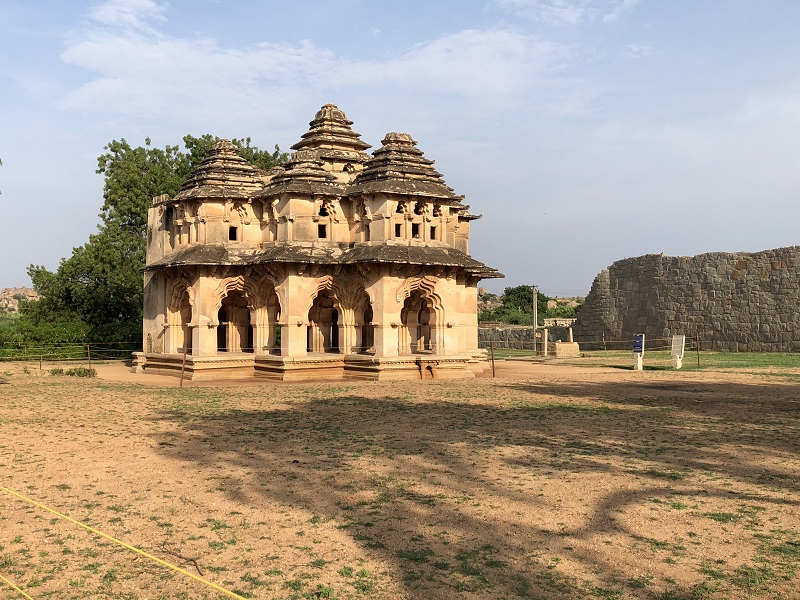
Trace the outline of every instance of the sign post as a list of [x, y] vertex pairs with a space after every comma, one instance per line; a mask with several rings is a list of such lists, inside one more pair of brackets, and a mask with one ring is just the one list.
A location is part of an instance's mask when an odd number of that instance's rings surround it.
[[633, 346], [634, 362], [634, 370], [643, 370], [643, 358], [645, 346], [645, 334], [634, 334]]
[[682, 361], [685, 349], [685, 335], [673, 335], [671, 352], [672, 358], [672, 364], [675, 369], [680, 369], [682, 366]]

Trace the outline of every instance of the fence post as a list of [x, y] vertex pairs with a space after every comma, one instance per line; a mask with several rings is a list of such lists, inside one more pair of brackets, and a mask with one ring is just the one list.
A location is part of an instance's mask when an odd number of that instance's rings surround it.
[[491, 353], [492, 373], [492, 377], [495, 378], [495, 365], [494, 346], [494, 342], [493, 339], [490, 343]]
[[696, 336], [696, 346], [697, 362], [697, 366], [700, 367], [700, 344], [699, 333], [697, 333]]
[[184, 379], [185, 367], [187, 352], [188, 345], [184, 339], [183, 357], [182, 360], [180, 379], [180, 386], [182, 389]]
[[87, 344], [86, 348], [87, 348], [88, 368], [89, 372], [88, 376], [91, 377], [92, 370], [91, 359], [90, 344]]

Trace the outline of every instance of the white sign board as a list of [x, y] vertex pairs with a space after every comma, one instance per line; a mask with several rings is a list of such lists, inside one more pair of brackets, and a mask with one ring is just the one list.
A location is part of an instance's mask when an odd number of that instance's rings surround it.
[[682, 360], [684, 355], [685, 345], [685, 335], [674, 335], [672, 339], [672, 348], [671, 352], [672, 358], [672, 363], [674, 368], [679, 369], [682, 367]]
[[645, 346], [645, 334], [635, 334], [633, 343], [634, 363], [634, 370], [643, 370], [643, 357]]
[[671, 354], [673, 357], [684, 358], [685, 342], [685, 335], [673, 335], [672, 342], [672, 347]]

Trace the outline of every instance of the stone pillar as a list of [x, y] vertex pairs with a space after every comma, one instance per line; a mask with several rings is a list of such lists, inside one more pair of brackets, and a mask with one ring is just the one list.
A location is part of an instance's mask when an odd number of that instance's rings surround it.
[[217, 352], [217, 314], [215, 308], [216, 299], [215, 293], [218, 280], [204, 276], [200, 276], [193, 287], [192, 318], [191, 329], [192, 341], [191, 352], [192, 356], [215, 356]]
[[281, 324], [281, 356], [290, 357], [306, 356], [307, 352], [307, 328], [302, 321], [298, 327], [297, 322], [287, 324]]
[[355, 325], [354, 320], [355, 315], [352, 309], [340, 310], [339, 337], [339, 343], [340, 353], [345, 354], [350, 354], [358, 351], [360, 347], [360, 336]]
[[391, 324], [374, 324], [375, 351], [375, 356], [384, 357], [398, 356], [398, 345], [399, 341], [398, 337], [399, 325], [392, 326]]
[[217, 353], [217, 324], [204, 315], [199, 315], [196, 324], [192, 329], [192, 356], [215, 356]]
[[269, 332], [267, 311], [266, 307], [259, 307], [250, 311], [250, 324], [253, 329], [253, 348], [254, 354], [265, 354], [269, 352], [266, 348], [269, 344]]

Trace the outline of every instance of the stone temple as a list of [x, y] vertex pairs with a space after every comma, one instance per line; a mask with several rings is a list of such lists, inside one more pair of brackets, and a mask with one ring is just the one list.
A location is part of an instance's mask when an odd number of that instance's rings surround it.
[[478, 349], [477, 284], [482, 279], [503, 276], [467, 254], [471, 221], [477, 219], [432, 166], [407, 133], [388, 133], [373, 155], [342, 111], [328, 103], [316, 115], [286, 164], [267, 173], [247, 164], [230, 141], [220, 139], [175, 197], [157, 196], [149, 210], [144, 288], [143, 352], [137, 359], [139, 370], [200, 378], [252, 376], [292, 381], [314, 378], [410, 379], [472, 377], [486, 365], [485, 352]]

